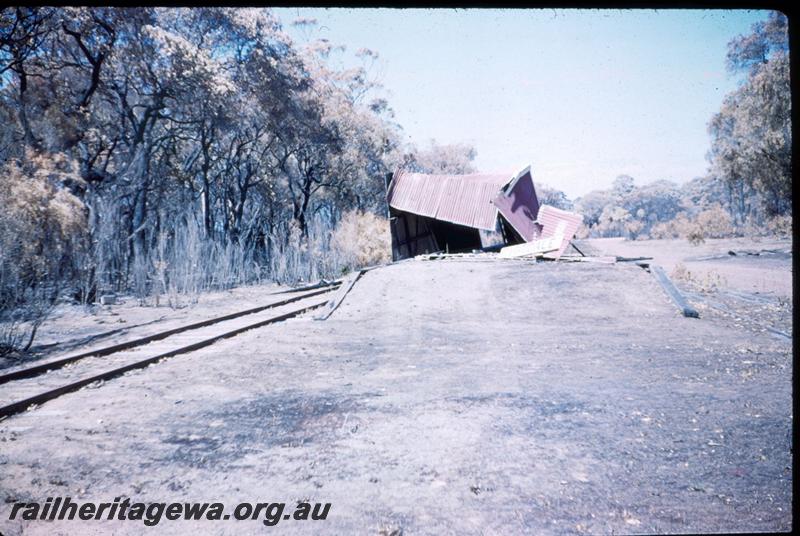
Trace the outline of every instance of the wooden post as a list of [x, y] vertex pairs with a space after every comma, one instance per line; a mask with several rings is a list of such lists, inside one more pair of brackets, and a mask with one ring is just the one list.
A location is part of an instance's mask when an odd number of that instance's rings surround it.
[[314, 320], [326, 320], [342, 302], [347, 294], [352, 288], [360, 277], [367, 269], [360, 269], [348, 274], [343, 280], [341, 286], [335, 295], [326, 303], [324, 307], [314, 318]]
[[660, 266], [651, 264], [650, 269], [656, 279], [671, 299], [677, 306], [683, 315], [687, 317], [699, 318], [699, 313], [690, 305], [688, 303], [671, 281]]
[[385, 174], [385, 186], [387, 202], [387, 218], [391, 217], [388, 198], [389, 186], [393, 178], [393, 174], [394, 173], [390, 172]]

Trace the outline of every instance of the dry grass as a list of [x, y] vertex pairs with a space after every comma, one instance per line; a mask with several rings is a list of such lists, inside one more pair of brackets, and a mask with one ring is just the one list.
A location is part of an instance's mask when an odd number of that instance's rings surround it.
[[671, 273], [672, 278], [689, 284], [701, 292], [706, 293], [712, 293], [723, 287], [727, 286], [727, 280], [720, 274], [714, 270], [709, 270], [698, 273], [694, 273], [688, 270], [683, 263], [677, 263]]
[[27, 349], [31, 344], [37, 328], [44, 321], [59, 295], [61, 287], [77, 273], [75, 259], [69, 254], [79, 250], [86, 229], [82, 202], [62, 186], [65, 181], [80, 181], [75, 164], [59, 154], [45, 155], [28, 151], [24, 159], [8, 161], [0, 170], [0, 240], [0, 355]]
[[232, 243], [222, 244], [205, 238], [199, 224], [191, 220], [161, 233], [147, 261], [134, 266], [133, 284], [141, 303], [182, 307], [185, 300], [195, 302], [201, 291], [225, 289], [241, 285], [272, 281], [282, 284], [294, 284], [322, 279], [333, 279], [356, 268], [390, 261], [391, 248], [388, 221], [373, 214], [353, 211], [345, 214], [334, 230], [324, 219], [316, 218], [311, 221], [305, 237], [293, 222], [277, 230], [269, 239], [273, 247], [269, 256], [264, 258], [254, 243], [236, 244]]
[[[305, 236], [293, 221], [279, 224], [270, 235], [233, 242], [206, 236], [202, 223], [189, 211], [162, 218], [164, 223], [155, 236], [148, 237], [149, 245], [144, 256], [130, 257], [126, 233], [117, 223], [123, 207], [110, 202], [96, 202], [93, 234], [96, 238], [91, 248], [75, 243], [73, 237], [85, 231], [82, 203], [56, 187], [46, 174], [31, 176], [19, 168], [6, 167], [2, 176], [11, 187], [0, 192], [0, 200], [7, 210], [0, 212], [0, 354], [20, 351], [29, 346], [36, 329], [59, 298], [77, 297], [82, 303], [90, 303], [103, 294], [131, 292], [141, 305], [180, 308], [197, 301], [202, 292], [270, 281], [282, 284], [293, 284], [336, 278], [353, 269], [390, 260], [390, 238], [388, 221], [373, 214], [353, 211], [346, 213], [334, 229], [326, 218], [312, 217]], [[69, 274], [58, 271], [65, 265], [71, 268]], [[47, 167], [39, 162], [37, 169]]]
[[391, 260], [391, 237], [387, 220], [370, 213], [352, 211], [345, 214], [333, 233], [332, 248], [340, 257], [341, 269], [349, 271], [355, 268], [387, 262]]

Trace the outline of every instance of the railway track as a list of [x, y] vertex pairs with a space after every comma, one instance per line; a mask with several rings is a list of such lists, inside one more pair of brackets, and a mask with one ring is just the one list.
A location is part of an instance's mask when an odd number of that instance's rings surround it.
[[132, 370], [143, 368], [164, 359], [197, 350], [248, 330], [289, 319], [325, 305], [330, 297], [331, 292], [339, 288], [341, 283], [335, 282], [312, 290], [301, 289], [294, 291], [303, 293], [257, 307], [173, 328], [113, 345], [89, 350], [81, 353], [10, 371], [0, 376], [0, 419], [4, 418], [92, 384], [109, 380]]

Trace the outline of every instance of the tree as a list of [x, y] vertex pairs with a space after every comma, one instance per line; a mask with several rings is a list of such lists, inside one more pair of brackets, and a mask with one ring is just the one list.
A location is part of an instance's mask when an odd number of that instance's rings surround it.
[[[377, 227], [386, 211], [384, 177], [407, 162], [421, 170], [458, 173], [474, 171], [475, 150], [471, 146], [431, 144], [424, 152], [401, 141], [401, 132], [375, 73], [379, 55], [363, 48], [354, 53], [355, 66], [336, 67], [347, 49], [322, 39], [293, 42], [269, 8], [20, 8], [0, 9], [0, 172], [5, 185], [10, 179], [42, 190], [48, 195], [24, 197], [57, 213], [68, 206], [82, 225], [43, 225], [42, 214], [4, 206], [3, 229], [17, 229], [3, 238], [5, 260], [23, 244], [49, 251], [45, 270], [34, 270], [23, 258], [38, 258], [39, 253], [20, 255], [0, 265], [0, 282], [17, 281], [22, 265], [43, 288], [57, 289], [86, 303], [105, 291], [132, 291], [142, 302], [155, 293], [186, 292], [270, 278], [284, 282], [337, 275], [344, 266], [330, 239], [337, 225], [351, 230]], [[39, 299], [27, 290], [13, 299], [13, 306], [22, 310]], [[301, 23], [311, 38], [316, 24], [307, 19]], [[354, 218], [370, 226], [353, 226]], [[49, 203], [57, 197], [71, 203]]]
[[29, 118], [29, 82], [36, 68], [33, 64], [38, 62], [42, 46], [52, 31], [51, 21], [53, 12], [50, 8], [25, 7], [3, 8], [0, 12], [0, 85], [5, 77], [5, 73], [9, 71], [16, 75], [17, 81], [16, 102], [18, 119], [24, 135], [22, 140], [27, 147], [38, 148], [41, 143], [34, 137]]
[[404, 167], [412, 171], [422, 173], [447, 174], [467, 174], [476, 172], [473, 162], [477, 155], [475, 148], [467, 144], [460, 144], [440, 145], [432, 138], [428, 143], [427, 147], [421, 150], [412, 146], [410, 151], [404, 156]]
[[726, 66], [729, 72], [748, 72], [752, 74], [759, 70], [762, 65], [768, 63], [771, 55], [776, 54], [788, 55], [789, 50], [788, 35], [788, 20], [781, 12], [773, 11], [768, 14], [767, 20], [757, 22], [752, 25], [750, 34], [737, 36], [728, 43], [728, 50], [726, 58]]
[[730, 42], [727, 63], [729, 70], [733, 73], [746, 72], [746, 78], [740, 87], [725, 98], [721, 110], [711, 118], [708, 129], [712, 139], [712, 145], [709, 154], [713, 173], [729, 184], [730, 191], [735, 194], [740, 213], [744, 212], [745, 198], [752, 191], [757, 192], [768, 215], [778, 215], [791, 211], [792, 181], [791, 91], [789, 77], [788, 37], [786, 17], [773, 11], [767, 21], [754, 24], [750, 34], [738, 37]]
[[670, 220], [675, 217], [681, 209], [681, 189], [674, 183], [664, 180], [660, 180], [632, 189], [622, 200], [623, 207], [631, 214], [642, 220], [645, 226], [645, 230], [656, 223]]
[[588, 228], [599, 224], [601, 215], [606, 207], [614, 202], [613, 196], [610, 191], [598, 190], [590, 192], [583, 196], [577, 199], [575, 203], [578, 211], [583, 215], [584, 223]]
[[634, 179], [628, 175], [623, 174], [616, 177], [612, 185], [612, 194], [619, 199], [622, 199], [631, 193], [635, 189]]
[[0, 247], [0, 355], [15, 350], [27, 350], [31, 345], [37, 329], [57, 299], [62, 288], [76, 276], [74, 249], [80, 245], [85, 228], [85, 216], [82, 203], [62, 185], [69, 180], [79, 180], [76, 164], [61, 154], [41, 154], [28, 149], [25, 159], [11, 159], [0, 170], [3, 187], [0, 192]]
[[538, 184], [536, 187], [536, 192], [540, 205], [545, 204], [564, 210], [574, 210], [574, 205], [563, 191], [553, 188], [545, 184]]

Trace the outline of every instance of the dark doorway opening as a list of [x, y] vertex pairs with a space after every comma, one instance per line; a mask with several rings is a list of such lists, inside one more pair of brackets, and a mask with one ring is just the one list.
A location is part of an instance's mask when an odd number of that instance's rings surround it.
[[439, 249], [446, 252], [452, 253], [467, 252], [477, 249], [481, 249], [481, 239], [478, 229], [455, 224], [449, 222], [437, 220], [431, 220], [431, 227]]

